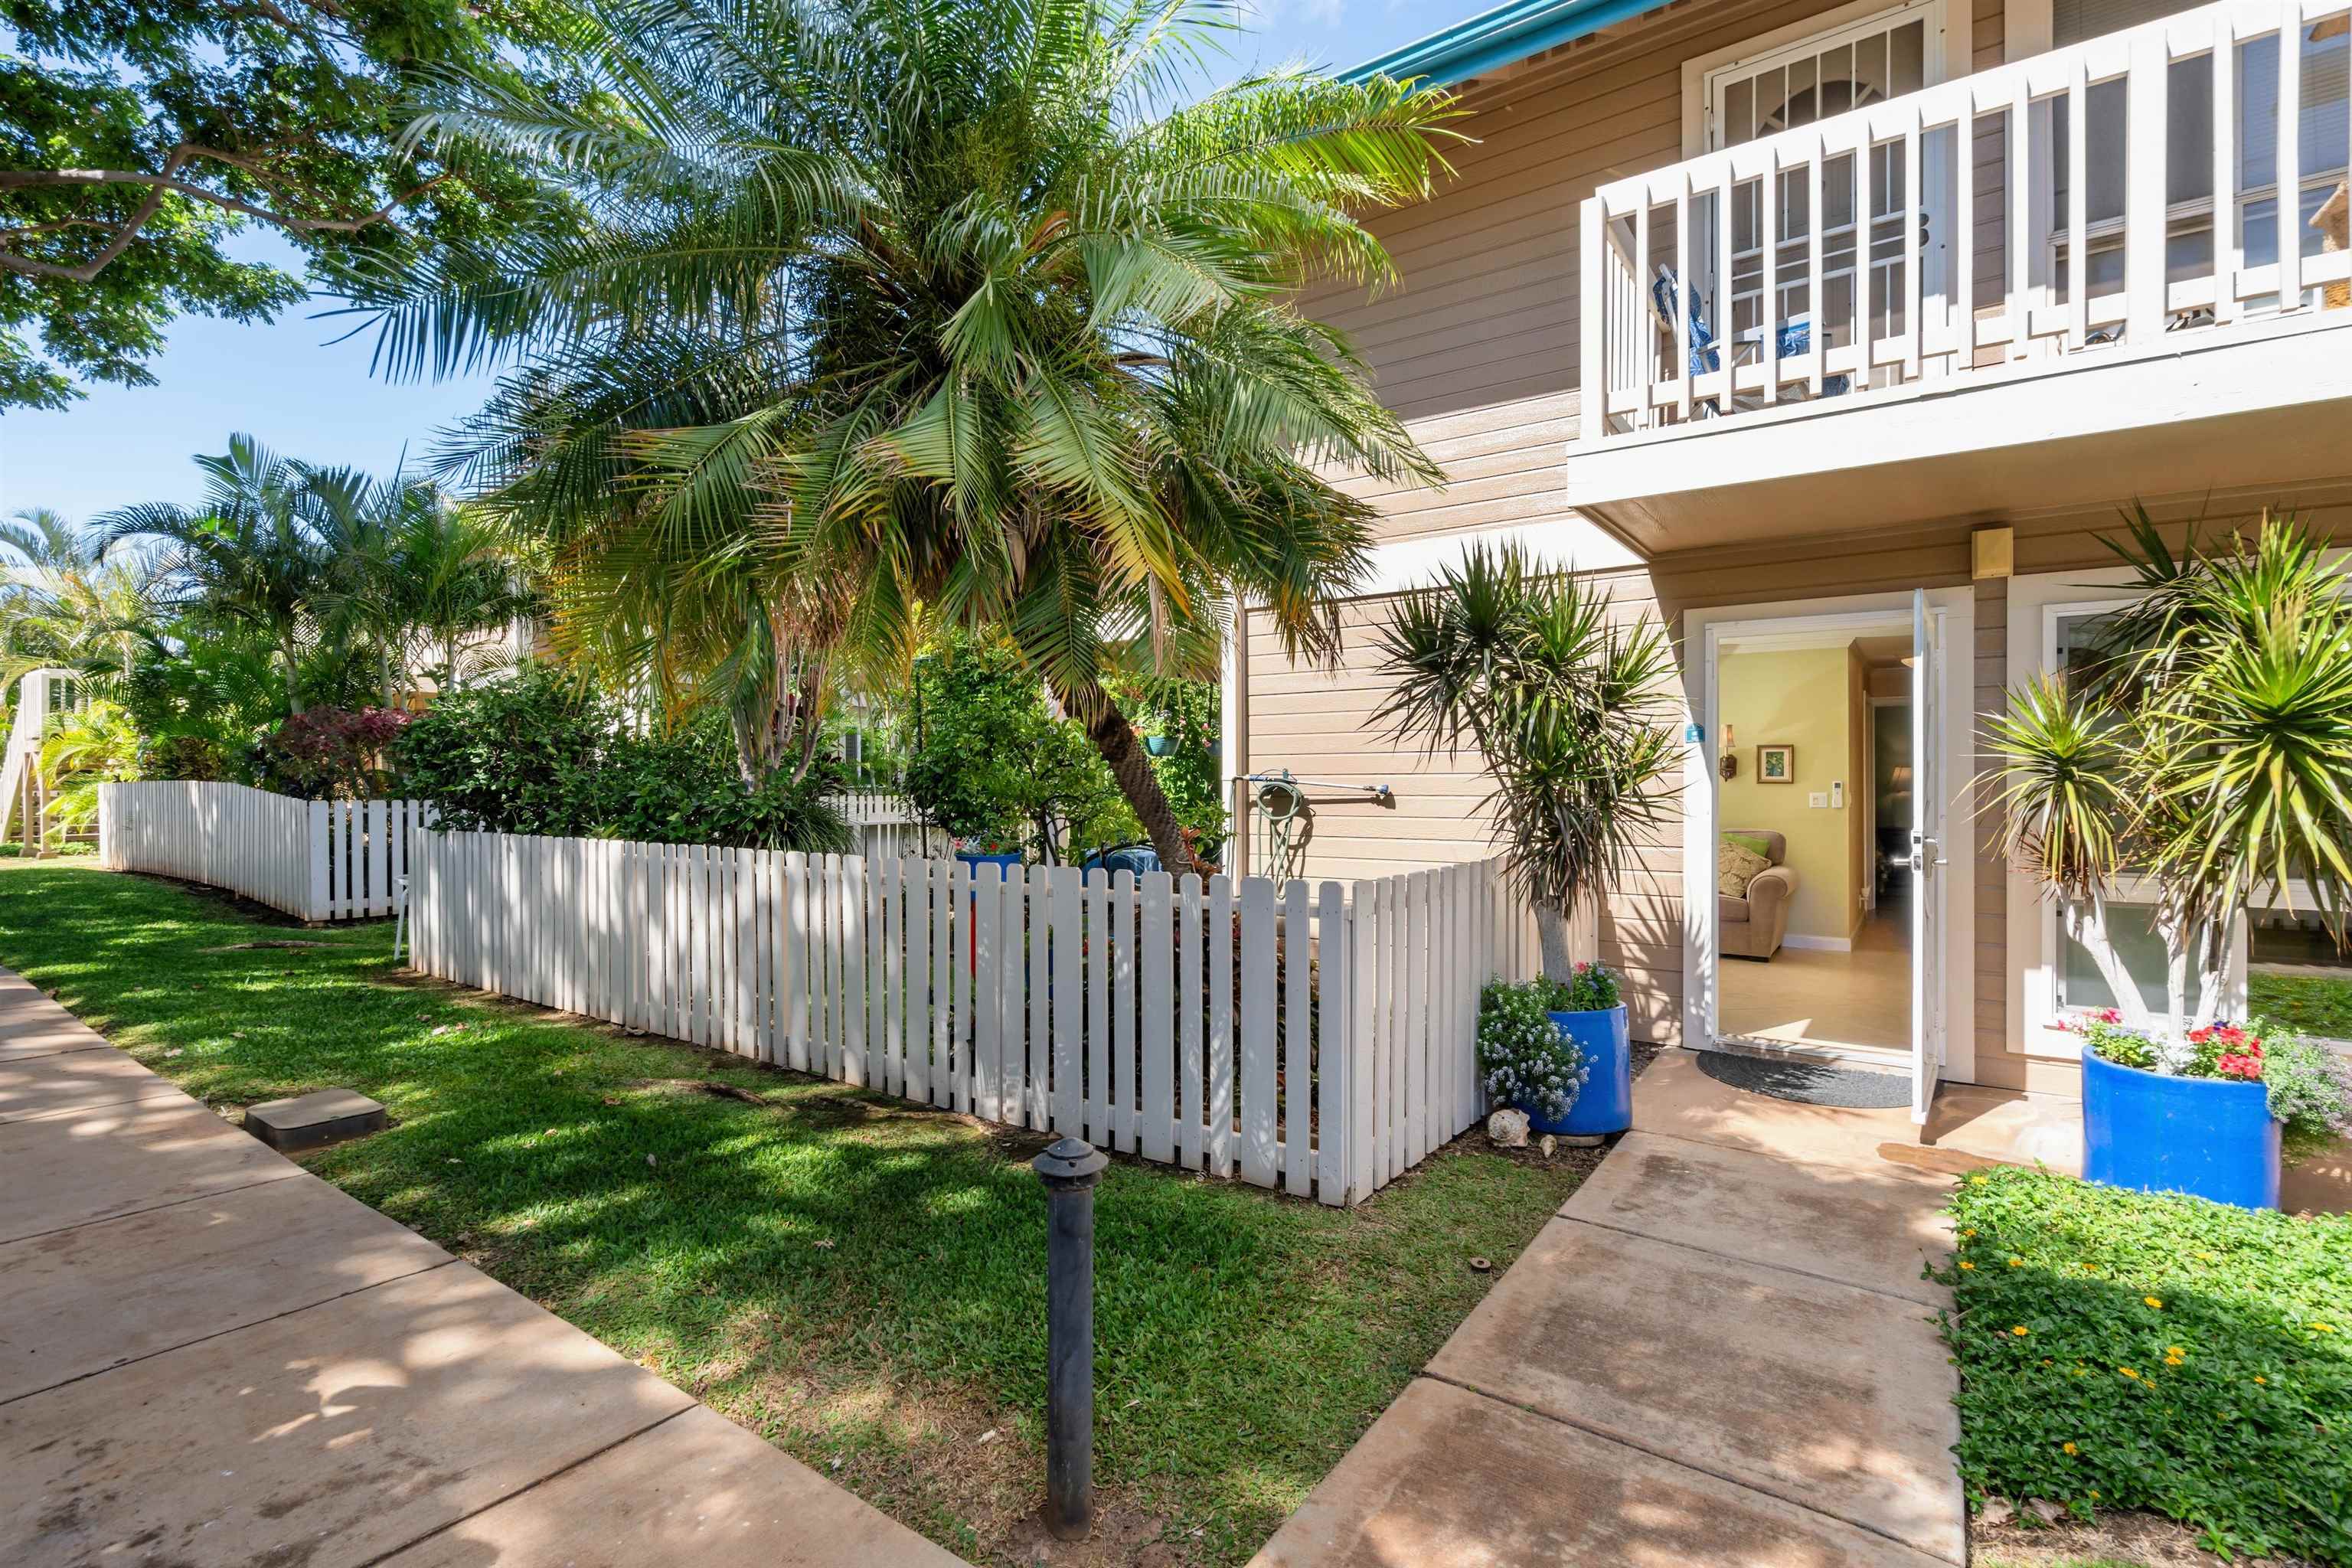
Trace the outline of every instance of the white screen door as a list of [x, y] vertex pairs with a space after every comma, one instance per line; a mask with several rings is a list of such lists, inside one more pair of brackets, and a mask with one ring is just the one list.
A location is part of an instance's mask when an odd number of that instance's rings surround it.
[[1914, 595], [1914, 650], [1911, 705], [1913, 786], [1911, 952], [1914, 1121], [1926, 1121], [1946, 1056], [1946, 1024], [1943, 1006], [1943, 910], [1947, 875], [1943, 853], [1945, 795], [1941, 779], [1939, 692], [1941, 678], [1941, 620], [1928, 606], [1924, 589]]

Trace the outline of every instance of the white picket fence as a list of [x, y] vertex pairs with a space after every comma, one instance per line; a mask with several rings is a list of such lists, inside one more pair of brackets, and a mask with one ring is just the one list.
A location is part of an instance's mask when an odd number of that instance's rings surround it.
[[389, 915], [396, 911], [400, 879], [408, 874], [415, 844], [433, 816], [429, 805], [408, 800], [309, 801], [228, 783], [176, 781], [100, 784], [100, 854], [101, 864], [112, 869], [155, 872], [219, 887], [304, 920], [321, 921]]
[[1474, 1058], [1478, 991], [1489, 976], [1524, 977], [1538, 964], [1532, 927], [1491, 861], [1354, 883], [1290, 881], [1279, 900], [1269, 879], [995, 868], [915, 858], [893, 859], [439, 831], [418, 839], [411, 892], [415, 967], [425, 973], [989, 1120], [1087, 1138], [1100, 1146], [1339, 1205], [1361, 1200], [1478, 1120], [1484, 1110]]

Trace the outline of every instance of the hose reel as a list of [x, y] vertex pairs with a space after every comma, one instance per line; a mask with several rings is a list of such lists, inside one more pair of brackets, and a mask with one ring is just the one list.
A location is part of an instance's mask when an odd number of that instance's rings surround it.
[[1286, 886], [1291, 873], [1297, 833], [1302, 824], [1311, 824], [1314, 816], [1305, 793], [1307, 786], [1361, 792], [1381, 805], [1393, 805], [1393, 795], [1388, 784], [1370, 785], [1297, 779], [1286, 768], [1272, 772], [1249, 774], [1244, 782], [1251, 786], [1249, 798], [1262, 819], [1260, 844], [1265, 864], [1278, 893]]

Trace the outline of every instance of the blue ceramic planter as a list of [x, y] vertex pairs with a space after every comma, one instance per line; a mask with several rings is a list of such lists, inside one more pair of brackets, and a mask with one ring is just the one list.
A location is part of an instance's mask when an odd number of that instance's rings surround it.
[[2111, 1063], [2086, 1051], [2083, 1058], [2084, 1176], [2092, 1181], [2133, 1190], [2181, 1193], [2242, 1207], [2276, 1209], [2280, 1204], [2281, 1124], [2270, 1115], [2266, 1088], [2258, 1082], [2167, 1076]]
[[1532, 1131], [1538, 1134], [1595, 1136], [1622, 1132], [1631, 1127], [1631, 1063], [1628, 1011], [1622, 1005], [1612, 1009], [1577, 1012], [1553, 1012], [1549, 1015], [1563, 1037], [1578, 1046], [1590, 1076], [1565, 1118], [1545, 1119], [1527, 1108]]
[[974, 879], [980, 879], [982, 866], [998, 868], [992, 879], [1002, 881], [1005, 875], [1005, 868], [1021, 866], [1024, 858], [1019, 852], [1003, 853], [981, 853], [958, 851], [955, 858], [971, 868]]

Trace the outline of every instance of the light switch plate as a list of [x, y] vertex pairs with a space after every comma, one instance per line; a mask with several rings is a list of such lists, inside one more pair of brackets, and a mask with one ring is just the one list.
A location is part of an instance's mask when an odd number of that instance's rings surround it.
[[1826, 794], [1820, 792], [1811, 792], [1809, 797], [1809, 804], [1811, 808], [1823, 809], [1829, 805], [1829, 798]]

